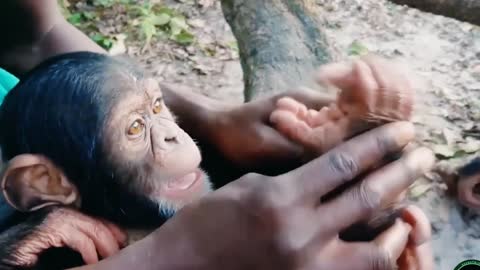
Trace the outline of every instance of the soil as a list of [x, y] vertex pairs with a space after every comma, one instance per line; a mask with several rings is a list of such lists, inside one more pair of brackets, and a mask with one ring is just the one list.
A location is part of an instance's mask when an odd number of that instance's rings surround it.
[[[318, 0], [325, 30], [335, 54], [335, 59], [341, 60], [350, 57], [349, 52], [360, 44], [370, 52], [401, 61], [425, 80], [424, 85], [417, 89], [420, 101], [414, 121], [419, 131], [418, 143], [431, 147], [439, 158], [438, 169], [418, 181], [411, 189], [410, 198], [425, 210], [432, 222], [434, 237], [434, 247], [437, 269], [452, 269], [463, 260], [476, 258], [480, 260], [480, 217], [459, 205], [451, 194], [455, 189], [449, 184], [456, 167], [466, 162], [480, 150], [479, 136], [480, 132], [476, 124], [480, 117], [480, 27], [393, 4], [383, 0]], [[222, 14], [219, 2], [214, 0], [196, 1], [164, 1], [186, 14], [197, 38], [197, 43], [186, 48], [169, 42], [156, 42], [147, 53], [141, 53], [140, 47], [127, 43], [127, 52], [135, 57], [161, 80], [191, 86], [193, 90], [216, 99], [239, 103], [243, 101], [242, 72], [237, 53], [233, 45], [235, 40]]]

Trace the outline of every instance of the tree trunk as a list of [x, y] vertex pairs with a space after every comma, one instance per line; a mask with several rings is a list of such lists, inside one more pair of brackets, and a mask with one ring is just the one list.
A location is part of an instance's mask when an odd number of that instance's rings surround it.
[[320, 29], [321, 25], [314, 0], [222, 0], [222, 7], [225, 17], [231, 28], [238, 42], [242, 67], [244, 75], [246, 101], [265, 95], [290, 90], [300, 84], [306, 86], [313, 86], [313, 71], [320, 65], [330, 61], [330, 56], [325, 36]]
[[480, 25], [480, 0], [389, 0], [397, 4], [406, 5], [424, 11], [453, 18], [463, 21], [469, 22], [475, 24]]

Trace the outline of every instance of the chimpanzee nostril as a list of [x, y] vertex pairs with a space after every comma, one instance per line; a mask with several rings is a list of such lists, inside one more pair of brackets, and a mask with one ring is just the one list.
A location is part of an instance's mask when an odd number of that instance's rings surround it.
[[178, 143], [177, 137], [175, 136], [173, 137], [165, 137], [164, 141], [167, 143]]

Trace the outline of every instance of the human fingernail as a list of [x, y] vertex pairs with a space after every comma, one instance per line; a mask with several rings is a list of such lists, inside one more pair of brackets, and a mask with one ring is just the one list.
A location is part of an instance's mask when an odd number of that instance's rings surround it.
[[392, 135], [398, 145], [406, 145], [412, 141], [415, 137], [415, 128], [413, 124], [409, 122], [395, 122], [390, 124], [389, 125], [389, 131], [393, 133], [390, 135]]

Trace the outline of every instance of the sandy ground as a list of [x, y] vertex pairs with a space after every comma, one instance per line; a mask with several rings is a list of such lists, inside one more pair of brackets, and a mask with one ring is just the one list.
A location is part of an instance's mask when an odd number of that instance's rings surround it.
[[[469, 24], [395, 5], [383, 0], [321, 0], [317, 3], [322, 9], [322, 17], [325, 22], [324, 28], [338, 59], [346, 59], [353, 42], [360, 43], [371, 52], [397, 59], [407, 65], [427, 82], [418, 90], [420, 101], [415, 122], [420, 131], [419, 143], [432, 147], [440, 158], [442, 170], [449, 170], [471, 158], [480, 148], [477, 138], [480, 133], [476, 123], [480, 116], [480, 28]], [[139, 54], [134, 46], [128, 49], [131, 55], [137, 55], [139, 60], [161, 80], [189, 85], [196, 91], [218, 99], [234, 102], [242, 102], [242, 73], [236, 50], [231, 47], [234, 38], [222, 15], [218, 1], [202, 1], [203, 7], [192, 9], [192, 4], [170, 1], [173, 6], [187, 13], [199, 42], [187, 49], [170, 44], [155, 44], [147, 54]], [[438, 173], [433, 173], [422, 179], [412, 188], [411, 196], [427, 213], [433, 224], [435, 257], [438, 269], [452, 269], [464, 259], [480, 258], [480, 218], [460, 206], [447, 195], [448, 187]]]

